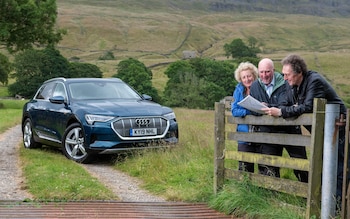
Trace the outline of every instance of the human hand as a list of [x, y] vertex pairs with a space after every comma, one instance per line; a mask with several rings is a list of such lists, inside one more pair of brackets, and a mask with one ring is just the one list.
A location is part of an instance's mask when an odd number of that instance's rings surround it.
[[274, 107], [269, 107], [271, 108], [265, 107], [267, 108], [262, 108], [262, 111], [266, 112], [265, 113], [265, 114], [276, 117], [280, 117], [282, 114], [281, 109]]

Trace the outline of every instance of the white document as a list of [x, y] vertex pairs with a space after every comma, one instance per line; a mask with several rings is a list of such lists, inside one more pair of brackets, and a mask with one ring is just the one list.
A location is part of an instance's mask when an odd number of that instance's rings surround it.
[[267, 107], [259, 101], [257, 100], [253, 97], [249, 95], [244, 98], [244, 99], [239, 102], [238, 101], [238, 105], [251, 111], [253, 111], [257, 113], [264, 114], [266, 113], [260, 109], [265, 108]]

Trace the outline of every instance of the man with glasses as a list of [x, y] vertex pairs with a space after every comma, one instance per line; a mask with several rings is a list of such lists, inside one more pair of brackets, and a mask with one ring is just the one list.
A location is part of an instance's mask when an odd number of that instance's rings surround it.
[[[289, 55], [282, 60], [282, 62], [284, 78], [290, 86], [287, 89], [286, 97], [289, 103], [285, 106], [266, 108], [265, 113], [275, 116], [281, 116], [284, 118], [296, 117], [304, 113], [311, 113], [313, 110], [313, 98], [323, 98], [327, 100], [327, 103], [336, 104], [340, 104], [340, 118], [346, 119], [346, 107], [331, 85], [317, 72], [308, 70], [304, 59], [297, 55]], [[338, 156], [337, 181], [336, 197], [339, 203], [341, 203], [343, 174], [344, 158], [345, 128], [344, 126], [339, 126]], [[305, 127], [310, 131], [311, 131], [311, 127]]]

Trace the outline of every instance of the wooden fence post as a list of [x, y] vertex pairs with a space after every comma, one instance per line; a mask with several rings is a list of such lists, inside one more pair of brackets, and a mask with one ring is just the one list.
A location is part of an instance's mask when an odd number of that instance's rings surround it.
[[341, 218], [346, 218], [350, 217], [349, 213], [349, 191], [349, 179], [348, 181], [349, 169], [348, 163], [349, 157], [349, 137], [350, 131], [349, 133], [350, 125], [350, 109], [347, 109], [347, 116], [345, 122], [346, 122], [345, 131], [345, 136], [344, 155], [344, 167], [343, 174], [342, 199], [341, 214]]
[[215, 132], [214, 139], [215, 137], [214, 150], [214, 192], [216, 195], [218, 191], [223, 187], [224, 181], [224, 160], [225, 138], [225, 104], [216, 102], [215, 105], [215, 127], [214, 134]]
[[313, 118], [311, 134], [310, 157], [310, 161], [308, 189], [308, 193], [306, 213], [306, 218], [308, 219], [315, 216], [318, 218], [320, 217], [321, 203], [321, 181], [323, 161], [323, 148], [324, 134], [325, 106], [326, 104], [325, 99], [314, 99]]

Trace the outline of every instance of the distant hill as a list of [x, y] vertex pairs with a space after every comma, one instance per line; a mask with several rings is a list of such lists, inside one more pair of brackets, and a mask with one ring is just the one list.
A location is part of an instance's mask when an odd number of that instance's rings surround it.
[[300, 51], [317, 52], [350, 50], [350, 23], [347, 16], [341, 15], [350, 13], [350, 0], [309, 0], [203, 0], [120, 0], [116, 1], [106, 0], [58, 0], [58, 23], [60, 27], [67, 29], [68, 33], [60, 43], [59, 47], [67, 57], [77, 56], [85, 60], [95, 60], [105, 52], [110, 51], [114, 52], [118, 60], [132, 56], [146, 61], [148, 66], [183, 58], [183, 51], [196, 51], [199, 57], [225, 58], [223, 49], [224, 43], [229, 43], [236, 38], [246, 39], [251, 36], [257, 38], [263, 53], [270, 54], [293, 51]]
[[175, 0], [120, 0], [116, 1], [104, 0], [97, 1], [81, 0], [73, 0], [74, 4], [83, 4], [97, 6], [97, 7], [101, 5], [118, 6], [124, 5], [123, 8], [128, 9], [160, 10], [172, 11], [181, 10], [194, 10], [210, 12], [268, 12], [290, 14], [298, 14], [327, 17], [350, 17], [350, 0]]
[[223, 0], [221, 1], [207, 1], [210, 6], [210, 10], [217, 11], [224, 11], [247, 12], [247, 11], [254, 12], [272, 12], [277, 13], [298, 14], [327, 17], [340, 17], [338, 16], [346, 17], [350, 17], [350, 0], [261, 0]]

